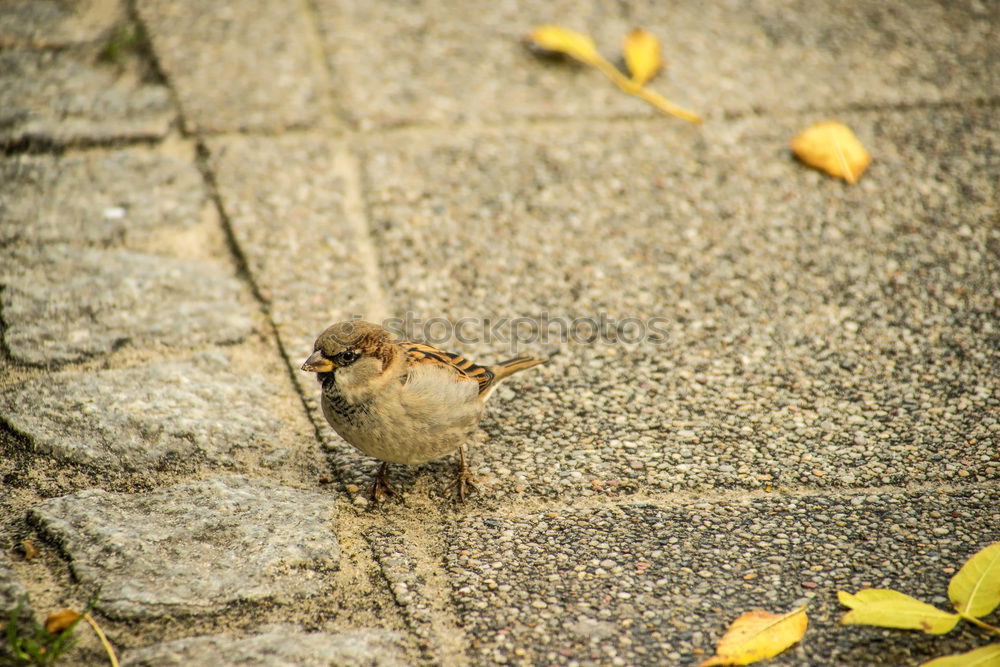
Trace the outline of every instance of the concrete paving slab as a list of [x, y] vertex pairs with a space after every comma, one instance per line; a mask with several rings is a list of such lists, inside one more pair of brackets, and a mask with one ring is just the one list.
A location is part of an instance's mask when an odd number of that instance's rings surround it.
[[0, 145], [69, 144], [157, 139], [165, 136], [175, 117], [169, 91], [159, 84], [138, 80], [134, 74], [110, 64], [95, 63], [91, 51], [63, 50], [32, 51], [24, 50], [0, 51]]
[[585, 3], [467, 2], [460, 7], [442, 0], [405, 6], [392, 2], [343, 3], [321, 0], [316, 3], [339, 108], [362, 129], [419, 123], [503, 122], [525, 118], [577, 118], [656, 115], [650, 106], [621, 92], [595, 70], [578, 65], [545, 62], [528, 53], [519, 41], [537, 25], [555, 23], [592, 34], [606, 58], [617, 61], [625, 33], [639, 25], [663, 39], [668, 70], [649, 86], [659, 93], [710, 118], [763, 110], [804, 110], [980, 99], [1000, 86], [1000, 49], [991, 35], [1000, 14], [990, 3], [891, 2], [869, 7], [819, 0], [788, 0], [764, 5], [735, 2], [699, 3], [626, 3], [598, 0]]
[[995, 511], [1000, 495], [994, 487], [968, 491], [876, 492], [856, 495], [770, 496], [698, 502], [625, 504], [611, 507], [560, 508], [523, 515], [474, 516], [459, 520], [450, 537], [446, 563], [460, 616], [473, 642], [469, 660], [479, 664], [696, 664], [709, 655], [729, 623], [742, 613], [758, 607], [781, 613], [807, 603], [811, 626], [802, 642], [771, 662], [780, 665], [831, 664], [845, 665], [914, 664], [945, 654], [965, 651], [985, 643], [983, 634], [965, 627], [944, 637], [837, 624], [845, 610], [837, 602], [836, 591], [891, 587], [948, 610], [947, 589], [950, 576], [975, 552], [1000, 537], [1000, 521]]
[[107, 354], [126, 345], [138, 345], [189, 348], [207, 344], [241, 342], [253, 329], [254, 324], [244, 303], [244, 288], [238, 280], [212, 264], [120, 250], [102, 250], [55, 244], [42, 247], [17, 247], [4, 250], [0, 284], [5, 285], [0, 297], [5, 325], [4, 341], [11, 356], [22, 363], [51, 366]]
[[644, 105], [619, 92], [598, 73], [578, 65], [544, 62], [529, 54], [519, 41], [538, 23], [548, 23], [560, 17], [571, 17], [578, 28], [597, 26], [617, 12], [605, 4], [560, 2], [543, 5], [507, 2], [462, 3], [461, 7], [439, 1], [405, 6], [390, 2], [340, 3], [325, 0], [315, 3], [333, 82], [334, 98], [340, 112], [362, 130], [417, 123], [492, 122], [522, 117], [591, 117], [642, 111]]
[[176, 90], [182, 107], [186, 129], [191, 132], [214, 132], [246, 129], [276, 130], [316, 124], [325, 112], [323, 78], [318, 68], [321, 60], [314, 55], [310, 39], [311, 29], [305, 3], [296, 1], [266, 0], [255, 3], [252, 11], [240, 11], [239, 7], [215, 2], [161, 1], [136, 3], [139, 15], [149, 33], [158, 62]]
[[51, 48], [96, 41], [108, 36], [115, 26], [126, 20], [124, 3], [119, 0], [4, 0], [0, 5], [0, 48]]
[[85, 588], [102, 590], [98, 608], [111, 617], [146, 619], [175, 615], [202, 614], [220, 610], [239, 601], [290, 600], [322, 591], [329, 586], [328, 573], [338, 567], [339, 545], [330, 529], [331, 507], [327, 496], [258, 479], [225, 476], [199, 482], [181, 484], [145, 494], [112, 493], [93, 489], [47, 500], [30, 509], [29, 519], [47, 539], [56, 543], [69, 559], [74, 576]]
[[[682, 91], [691, 105], [709, 115], [779, 111], [828, 110], [981, 100], [1000, 88], [1000, 47], [992, 35], [1000, 15], [997, 6], [980, 2], [897, 1], [868, 5], [822, 0], [789, 0], [749, 4], [726, 0], [700, 5], [682, 2], [658, 3], [622, 3], [620, 15], [602, 24], [596, 34], [597, 42], [616, 48], [625, 32], [635, 26], [643, 27], [664, 39], [668, 70], [665, 76], [671, 88]], [[652, 87], [665, 85], [657, 78]]]
[[295, 665], [306, 667], [323, 667], [329, 665], [339, 665], [347, 667], [401, 667], [408, 664], [400, 647], [401, 637], [396, 633], [368, 630], [336, 633], [322, 632], [308, 633], [292, 626], [277, 626], [260, 634], [243, 637], [224, 635], [192, 637], [130, 651], [123, 656], [122, 665], [156, 667], [172, 665], [188, 665], [196, 663], [219, 665]]
[[112, 474], [135, 473], [153, 478], [164, 470], [191, 472], [215, 469], [250, 471], [283, 468], [297, 452], [285, 438], [279, 399], [285, 402], [291, 397], [269, 377], [233, 370], [238, 365], [225, 352], [213, 351], [188, 358], [131, 368], [84, 374], [70, 372], [47, 375], [0, 393], [0, 409], [7, 424], [26, 437], [34, 454], [93, 468]]
[[[847, 187], [797, 163], [789, 156], [786, 140], [809, 121], [796, 115], [707, 128], [701, 141], [684, 128], [628, 123], [605, 128], [598, 136], [587, 125], [511, 132], [423, 133], [371, 142], [365, 156], [370, 215], [389, 299], [397, 314], [413, 313], [412, 336], [442, 331], [425, 325], [434, 318], [473, 318], [465, 345], [454, 336], [428, 340], [488, 362], [521, 353], [559, 352], [549, 365], [509, 381], [492, 399], [483, 427], [492, 440], [474, 455], [480, 470], [510, 492], [558, 496], [653, 488], [852, 486], [997, 479], [998, 333], [997, 226], [991, 222], [999, 176], [991, 110], [861, 113], [844, 117], [876, 152], [876, 163], [857, 187]], [[482, 322], [518, 317], [549, 322], [550, 341], [517, 346], [489, 336]], [[615, 323], [638, 317], [659, 340], [625, 344], [613, 335], [590, 336], [602, 317]], [[562, 343], [560, 323], [586, 317], [579, 336]]]
[[142, 150], [98, 151], [58, 157], [43, 155], [18, 155], [0, 159], [0, 245], [16, 243], [65, 242], [80, 244], [131, 243], [165, 231], [191, 228], [201, 221], [203, 207], [207, 202], [201, 175], [195, 166], [187, 161]]

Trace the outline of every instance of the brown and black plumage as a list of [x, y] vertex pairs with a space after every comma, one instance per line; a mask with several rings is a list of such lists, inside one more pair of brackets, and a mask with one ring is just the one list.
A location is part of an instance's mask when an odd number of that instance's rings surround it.
[[379, 500], [392, 493], [387, 480], [388, 463], [420, 464], [458, 451], [460, 460], [459, 473], [452, 485], [461, 501], [473, 487], [464, 449], [466, 441], [473, 435], [482, 416], [486, 400], [499, 383], [512, 374], [545, 363], [543, 359], [519, 357], [491, 366], [478, 365], [460, 355], [415, 342], [397, 340], [381, 326], [362, 321], [348, 321], [333, 325], [320, 335], [302, 369], [316, 373], [322, 386], [321, 404], [326, 419], [343, 438], [361, 451], [382, 461], [372, 489], [372, 498]]

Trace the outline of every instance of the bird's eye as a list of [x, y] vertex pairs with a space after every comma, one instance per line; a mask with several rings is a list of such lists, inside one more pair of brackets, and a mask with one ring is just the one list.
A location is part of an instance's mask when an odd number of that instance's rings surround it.
[[338, 366], [345, 366], [354, 362], [360, 355], [354, 350], [347, 350], [337, 354], [333, 359]]

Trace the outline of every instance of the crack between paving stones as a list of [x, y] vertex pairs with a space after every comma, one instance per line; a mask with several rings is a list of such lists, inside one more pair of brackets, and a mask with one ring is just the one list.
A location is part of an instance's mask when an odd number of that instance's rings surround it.
[[228, 248], [236, 266], [238, 277], [248, 286], [264, 316], [270, 330], [270, 336], [283, 362], [292, 387], [298, 396], [307, 419], [313, 425], [316, 442], [322, 446], [323, 440], [320, 427], [313, 418], [305, 395], [298, 382], [295, 374], [297, 367], [292, 361], [281, 338], [278, 327], [272, 316], [269, 303], [263, 296], [261, 289], [250, 270], [248, 261], [235, 235], [232, 223], [223, 203], [215, 176], [209, 165], [209, 150], [203, 139], [199, 137], [195, 139], [197, 152], [196, 163], [201, 173], [210, 199], [218, 214]]
[[[420, 121], [395, 122], [366, 131], [353, 129], [344, 133], [345, 138], [363, 140], [415, 133], [430, 135], [437, 133], [476, 132], [515, 133], [520, 131], [590, 127], [595, 121], [611, 126], [639, 126], [662, 127], [663, 119], [656, 116], [640, 116], [625, 114], [581, 115], [563, 118], [541, 117], [518, 117], [489, 123], [448, 124]], [[807, 107], [799, 109], [764, 109], [721, 111], [717, 117], [708, 118], [706, 124], [719, 121], [730, 122], [748, 118], [771, 118], [811, 116], [817, 114], [897, 112], [918, 112], [923, 110], [960, 111], [972, 108], [1000, 108], [1000, 98], [975, 98], [970, 100], [948, 100], [906, 103], [866, 104], [858, 103], [832, 107]], [[209, 138], [233, 136], [258, 137], [296, 136], [314, 134], [318, 128], [307, 126], [292, 126], [284, 128], [249, 128], [233, 130], [199, 132], [199, 136]], [[687, 127], [683, 123], [677, 127]]]
[[477, 516], [500, 518], [518, 518], [542, 513], [642, 505], [652, 505], [660, 507], [682, 507], [694, 504], [749, 504], [761, 500], [824, 498], [851, 498], [859, 496], [886, 494], [897, 495], [918, 493], [947, 495], [976, 491], [996, 491], [997, 485], [993, 480], [966, 484], [943, 486], [939, 483], [924, 483], [905, 486], [886, 485], [837, 489], [784, 489], [779, 491], [711, 490], [696, 492], [641, 493], [628, 496], [611, 497], [584, 497], [549, 500], [523, 500], [507, 504], [502, 508], [483, 508], [473, 513]]
[[[169, 77], [158, 61], [151, 42], [148, 42], [148, 49], [142, 54], [149, 59], [150, 66], [169, 91], [177, 114], [177, 129], [183, 138], [194, 141], [196, 154], [195, 163], [201, 174], [209, 197], [217, 213], [229, 251], [236, 265], [237, 275], [250, 289], [270, 329], [270, 335], [284, 364], [292, 387], [298, 396], [307, 420], [313, 425], [315, 441], [322, 446], [323, 439], [320, 427], [313, 419], [306, 397], [295, 376], [296, 367], [291, 360], [281, 338], [278, 327], [271, 314], [269, 305], [249, 268], [248, 260], [236, 238], [231, 220], [222, 201], [215, 175], [209, 164], [209, 151], [205, 138], [216, 135], [190, 132], [178, 94]], [[141, 18], [134, 0], [128, 3], [128, 16], [149, 36], [150, 31]], [[235, 134], [248, 135], [252, 133], [242, 131]]]
[[161, 144], [165, 137], [153, 134], [140, 136], [101, 138], [90, 138], [82, 137], [70, 140], [61, 141], [47, 137], [29, 135], [16, 140], [0, 142], [0, 156], [9, 157], [20, 155], [47, 155], [59, 157], [76, 150], [101, 149], [118, 149], [138, 147], [155, 148]]
[[[313, 425], [315, 441], [322, 446], [323, 439], [320, 427], [313, 419], [306, 398], [295, 376], [296, 366], [292, 363], [270, 311], [270, 307], [252, 273], [246, 256], [236, 238], [231, 220], [222, 201], [215, 175], [209, 164], [209, 151], [205, 138], [216, 135], [208, 133], [192, 133], [186, 120], [179, 96], [171, 81], [157, 59], [151, 41], [143, 54], [148, 58], [150, 66], [169, 91], [177, 114], [178, 131], [183, 138], [194, 141], [196, 153], [195, 163], [201, 174], [209, 197], [218, 215], [228, 249], [236, 265], [238, 277], [247, 284], [259, 306], [270, 329], [270, 335], [284, 364], [292, 387], [298, 396], [307, 420]], [[134, 0], [128, 3], [129, 18], [149, 36], [150, 31], [141, 18]], [[239, 131], [238, 135], [251, 135], [245, 131]]]
[[446, 544], [446, 523], [455, 519], [431, 499], [427, 500], [437, 517], [434, 521], [427, 520], [427, 513], [411, 507], [406, 516], [420, 517], [414, 521], [397, 514], [382, 514], [383, 521], [371, 521], [372, 527], [400, 534], [406, 546], [405, 554], [417, 564], [415, 573], [423, 579], [418, 592], [421, 599], [428, 604], [430, 618], [426, 634], [421, 633], [422, 625], [407, 604], [398, 598], [393, 588], [393, 582], [386, 572], [386, 565], [370, 530], [364, 531], [365, 538], [393, 597], [418, 640], [427, 637], [430, 643], [424, 655], [430, 662], [445, 665], [470, 664], [467, 652], [471, 643], [454, 612], [451, 602], [451, 589], [447, 582], [448, 574], [443, 567], [445, 552], [437, 548], [435, 544]]

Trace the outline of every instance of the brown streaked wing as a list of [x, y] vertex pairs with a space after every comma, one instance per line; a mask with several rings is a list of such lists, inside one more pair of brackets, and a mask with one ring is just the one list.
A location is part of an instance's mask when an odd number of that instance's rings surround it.
[[454, 369], [460, 374], [478, 382], [480, 394], [490, 387], [494, 379], [494, 374], [490, 369], [476, 364], [459, 354], [446, 351], [424, 344], [407, 341], [400, 344], [406, 352], [409, 363], [413, 364], [434, 363], [445, 365]]

